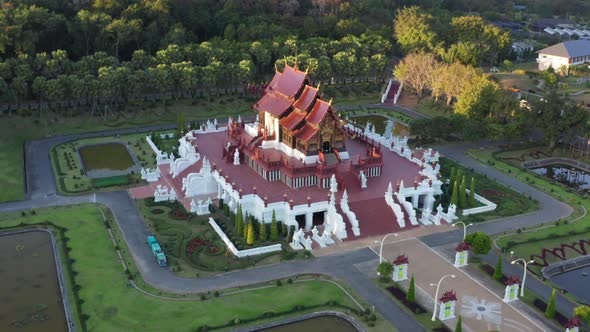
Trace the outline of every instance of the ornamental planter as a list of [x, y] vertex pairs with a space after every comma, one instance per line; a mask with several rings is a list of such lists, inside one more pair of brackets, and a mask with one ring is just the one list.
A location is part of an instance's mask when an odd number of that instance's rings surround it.
[[520, 282], [519, 278], [515, 276], [512, 276], [505, 281], [506, 286], [505, 290], [504, 299], [502, 299], [506, 302], [511, 302], [517, 300], [518, 300], [518, 296], [519, 292]]
[[456, 252], [454, 266], [459, 268], [468, 265], [468, 252], [470, 248], [470, 245], [464, 242], [461, 242], [456, 248]]
[[408, 278], [408, 265], [409, 261], [406, 255], [400, 255], [394, 260], [393, 265], [394, 269], [392, 279], [397, 282], [405, 280], [409, 279]]
[[579, 331], [579, 327], [582, 325], [582, 321], [578, 317], [574, 317], [570, 319], [566, 325], [566, 332], [577, 332]]
[[443, 321], [446, 320], [455, 318], [454, 311], [455, 313], [455, 307], [457, 299], [454, 291], [446, 291], [443, 295], [439, 300], [439, 320]]

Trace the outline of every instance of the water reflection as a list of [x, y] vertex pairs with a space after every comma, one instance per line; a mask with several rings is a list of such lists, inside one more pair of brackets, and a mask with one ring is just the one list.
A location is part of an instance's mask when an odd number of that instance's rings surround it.
[[590, 193], [590, 174], [583, 170], [567, 165], [555, 164], [557, 165], [551, 165], [530, 169], [536, 173], [545, 176], [559, 182], [584, 193]]

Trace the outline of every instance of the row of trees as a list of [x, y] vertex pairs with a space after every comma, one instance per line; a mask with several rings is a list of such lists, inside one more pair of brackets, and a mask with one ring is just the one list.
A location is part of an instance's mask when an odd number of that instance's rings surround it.
[[436, 54], [447, 63], [459, 62], [463, 64], [475, 66], [484, 64], [493, 65], [498, 63], [511, 53], [511, 39], [509, 33], [485, 21], [479, 16], [439, 16], [435, 17], [425, 9], [415, 6], [410, 6], [398, 10], [394, 23], [394, 36], [403, 51], [407, 53], [422, 52]]
[[234, 226], [238, 235], [242, 235], [248, 245], [252, 245], [257, 241], [265, 241], [269, 239], [274, 242], [278, 241], [281, 236], [285, 236], [288, 234], [281, 234], [285, 231], [278, 224], [274, 210], [273, 211], [272, 218], [270, 226], [263, 221], [260, 223], [255, 220], [252, 216], [244, 215], [241, 206], [239, 204], [236, 212]]
[[223, 38], [229, 41], [243, 41], [270, 40], [277, 36], [297, 35], [302, 37], [321, 36], [331, 38], [340, 38], [350, 34], [358, 35], [366, 31], [367, 27], [379, 30], [390, 22], [393, 9], [388, 15], [366, 16], [383, 8], [377, 4], [379, 0], [363, 0], [353, 5], [341, 0], [282, 1], [276, 0], [255, 0], [241, 1], [233, 0], [209, 1], [205, 0], [181, 1], [159, 0], [155, 1], [111, 0], [64, 1], [60, 0], [31, 0], [21, 1], [7, 0], [0, 7], [0, 56], [5, 58], [26, 54], [30, 55], [64, 49], [75, 58], [102, 51], [127, 60], [135, 50], [142, 49], [151, 54], [157, 50], [173, 43], [179, 44]]
[[470, 184], [469, 194], [467, 194], [467, 188], [466, 179], [465, 175], [463, 175], [453, 167], [451, 171], [450, 178], [449, 188], [452, 189], [451, 198], [450, 202], [460, 208], [463, 209], [471, 208], [476, 206], [475, 195], [475, 181], [472, 176]]
[[446, 104], [449, 108], [454, 101], [454, 113], [476, 118], [484, 118], [499, 112], [504, 112], [503, 107], [512, 106], [501, 104], [507, 102], [502, 94], [497, 83], [491, 80], [488, 75], [470, 65], [466, 65], [457, 61], [449, 64], [439, 60], [435, 55], [428, 53], [410, 53], [395, 67], [394, 75], [401, 80], [421, 98], [426, 92], [430, 92], [435, 102], [444, 97]]
[[116, 101], [126, 101], [129, 96], [151, 92], [172, 93], [177, 97], [182, 94], [194, 95], [197, 90], [236, 86], [270, 74], [272, 63], [282, 67], [286, 61], [307, 71], [313, 77], [320, 80], [326, 80], [333, 77], [345, 79], [349, 77], [381, 77], [388, 63], [386, 54], [391, 48], [391, 44], [380, 36], [364, 34], [360, 37], [350, 36], [334, 41], [323, 38], [317, 38], [301, 41], [293, 38], [272, 42], [260, 42], [233, 44], [223, 42], [180, 45], [172, 44], [152, 56], [142, 50], [135, 51], [131, 60], [122, 62], [103, 52], [83, 57], [78, 61], [71, 61], [65, 51], [55, 51], [50, 54], [40, 53], [33, 56], [23, 55], [0, 62], [0, 92], [11, 101], [16, 103], [33, 98], [39, 101], [48, 100], [83, 99], [91, 103], [95, 100], [105, 100], [109, 103]]

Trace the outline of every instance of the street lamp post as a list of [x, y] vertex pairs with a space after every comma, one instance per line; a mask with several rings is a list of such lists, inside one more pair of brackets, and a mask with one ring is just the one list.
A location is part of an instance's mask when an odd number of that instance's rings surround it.
[[383, 261], [383, 259], [382, 252], [385, 239], [389, 236], [392, 235], [396, 237], [399, 235], [396, 233], [388, 233], [390, 234], [386, 234], [381, 241], [380, 248], [379, 256], [380, 260], [379, 263], [382, 263]]
[[463, 222], [460, 221], [456, 222], [450, 225], [454, 227], [455, 226], [458, 224], [462, 224], [463, 226], [464, 233], [463, 238], [464, 241], [466, 237], [466, 231], [467, 227], [474, 225], [472, 223], [466, 224]]
[[432, 322], [436, 320], [436, 315], [438, 300], [439, 289], [441, 284], [443, 280], [447, 277], [455, 278], [455, 275], [453, 274], [450, 275], [445, 275], [442, 277], [441, 278], [437, 284], [431, 283], [430, 286], [432, 287], [436, 286], [436, 290], [434, 300], [434, 306], [432, 318]]
[[523, 263], [524, 267], [522, 283], [520, 290], [520, 297], [523, 297], [524, 295], [524, 290], [527, 272], [527, 265], [531, 263], [534, 263], [534, 260], [527, 261], [522, 258], [519, 258], [512, 261], [511, 262], [512, 266], [513, 265], [520, 261]]

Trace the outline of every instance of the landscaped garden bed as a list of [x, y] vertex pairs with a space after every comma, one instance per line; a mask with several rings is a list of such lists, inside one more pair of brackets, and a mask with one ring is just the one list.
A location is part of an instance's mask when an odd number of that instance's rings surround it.
[[[95, 189], [118, 187], [127, 187], [141, 181], [139, 174], [134, 170], [130, 170], [135, 164], [127, 149], [131, 150], [139, 163], [139, 167], [151, 168], [155, 167], [155, 156], [145, 139], [146, 133], [118, 136], [113, 136], [76, 140], [58, 145], [51, 150], [51, 157], [57, 182], [57, 187], [60, 192], [67, 194], [79, 194]], [[92, 172], [94, 179], [90, 178], [85, 171], [85, 166], [87, 171]], [[117, 174], [108, 174], [114, 172], [120, 172]], [[129, 174], [119, 174], [125, 171]], [[80, 150], [80, 158], [78, 155]]]
[[[538, 209], [538, 202], [515, 191], [491, 179], [484, 175], [462, 166], [454, 161], [447, 158], [441, 158], [441, 174], [444, 179], [448, 179], [453, 168], [464, 176], [469, 184], [472, 178], [475, 180], [475, 191], [476, 193], [497, 204], [496, 210], [490, 212], [463, 217], [460, 212], [457, 215], [471, 222], [475, 222], [494, 219], [531, 212]], [[450, 202], [452, 189], [445, 184], [443, 187], [443, 196], [436, 202], [442, 202], [443, 206], [447, 206]]]
[[[179, 275], [187, 277], [203, 276], [209, 274], [275, 263], [289, 259], [309, 257], [305, 252], [296, 252], [288, 249], [284, 237], [279, 241], [283, 243], [283, 251], [241, 258], [235, 257], [225, 246], [223, 242], [209, 224], [208, 220], [210, 216], [226, 229], [225, 232], [229, 232], [234, 242], [239, 244], [245, 248], [249, 248], [243, 235], [239, 236], [231, 232], [229, 226], [233, 227], [233, 221], [218, 210], [210, 215], [200, 216], [188, 213], [179, 202], [154, 202], [153, 198], [147, 199], [138, 201], [138, 205], [151, 232], [155, 234], [169, 260], [170, 269]], [[265, 241], [259, 241], [259, 246], [277, 242]]]

